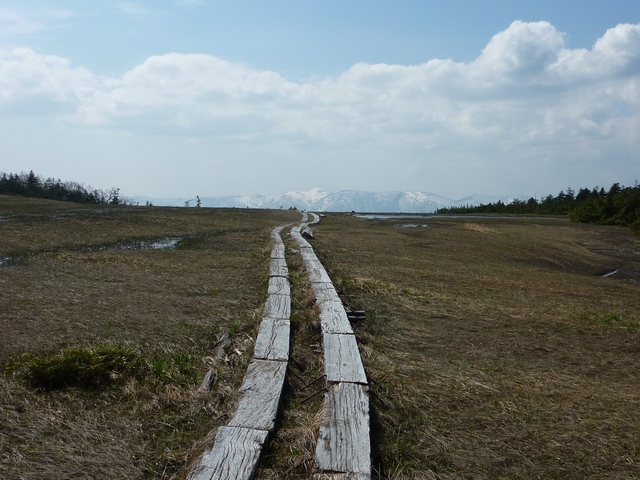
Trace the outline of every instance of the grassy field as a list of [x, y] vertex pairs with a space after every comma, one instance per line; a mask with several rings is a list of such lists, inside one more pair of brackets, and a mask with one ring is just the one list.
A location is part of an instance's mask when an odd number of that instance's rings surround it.
[[[209, 430], [225, 423], [253, 346], [252, 342], [266, 294], [271, 228], [301, 218], [297, 212], [218, 209], [89, 206], [0, 196], [0, 332], [0, 479], [83, 478], [168, 478], [184, 475], [186, 465], [200, 453]], [[208, 368], [216, 370], [217, 380], [211, 395], [198, 394], [197, 387]], [[181, 239], [174, 250], [151, 249], [149, 241]], [[211, 356], [224, 333], [232, 339], [221, 358]]]
[[[640, 478], [640, 238], [618, 228], [573, 224], [564, 219], [425, 219], [367, 220], [345, 215], [329, 215], [316, 229], [315, 249], [333, 276], [345, 289], [352, 304], [367, 311], [368, 319], [357, 330], [361, 351], [372, 386], [373, 414], [379, 465], [385, 477], [397, 479], [520, 478], [627, 479]], [[617, 269], [618, 273], [606, 279], [600, 276]]]
[[[327, 216], [315, 230], [314, 247], [353, 306], [367, 311], [367, 320], [355, 328], [371, 385], [375, 464], [382, 479], [520, 478], [640, 478], [640, 238], [618, 228], [573, 224], [564, 219], [479, 219], [475, 218], [370, 220], [336, 214]], [[271, 228], [301, 218], [297, 212], [218, 209], [86, 206], [0, 196], [0, 479], [79, 478], [183, 478], [189, 463], [197, 459], [212, 428], [226, 423], [251, 352], [266, 291]], [[311, 397], [320, 385], [307, 385], [322, 374], [317, 315], [298, 254], [287, 253], [292, 283], [292, 325], [294, 334], [282, 426], [267, 450], [258, 479], [309, 478], [323, 396]], [[197, 386], [208, 368], [215, 370], [217, 380], [210, 394], [199, 393]], [[180, 239], [175, 250], [151, 249], [149, 241]], [[225, 333], [232, 340], [221, 357], [213, 355]]]

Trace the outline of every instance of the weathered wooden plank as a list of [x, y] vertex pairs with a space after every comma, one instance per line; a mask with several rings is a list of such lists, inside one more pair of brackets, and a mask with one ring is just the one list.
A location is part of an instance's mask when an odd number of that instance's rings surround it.
[[188, 480], [234, 480], [238, 479], [249, 480], [254, 477], [258, 466], [262, 448], [268, 437], [268, 431], [224, 426], [217, 431], [214, 445], [211, 450], [204, 455], [189, 475]]
[[346, 312], [341, 301], [334, 301], [328, 302], [326, 301], [318, 304], [320, 312], [321, 328], [323, 333], [344, 334], [354, 334]]
[[319, 223], [320, 219], [320, 218], [317, 214], [313, 213], [310, 213], [310, 220], [307, 222], [310, 224], [315, 224]]
[[260, 359], [282, 361], [286, 362], [289, 358], [290, 338], [290, 321], [282, 319], [263, 318], [261, 322], [254, 349], [254, 358]]
[[317, 473], [312, 475], [311, 480], [371, 480], [371, 475], [362, 473]]
[[311, 284], [318, 283], [331, 283], [331, 280], [325, 269], [319, 261], [317, 262], [306, 262], [305, 267], [308, 273], [309, 281]]
[[312, 248], [312, 246], [307, 240], [303, 238], [299, 230], [295, 232], [292, 228], [291, 235], [301, 248]]
[[284, 244], [280, 245], [274, 245], [271, 252], [271, 258], [281, 259], [285, 259], [285, 248]]
[[323, 333], [323, 340], [325, 367], [325, 373], [328, 382], [349, 382], [367, 384], [366, 376], [359, 352], [356, 340], [354, 335]]
[[239, 402], [236, 412], [229, 425], [230, 426], [267, 430], [274, 428], [281, 396], [287, 366], [287, 362], [253, 359], [249, 365], [242, 385], [239, 390]]
[[272, 258], [270, 261], [270, 276], [279, 276], [288, 277], [288, 270], [287, 265], [285, 259], [277, 258]]
[[369, 432], [369, 402], [367, 387], [351, 383], [339, 383], [331, 386], [325, 395], [324, 408], [324, 417], [320, 429], [316, 450], [315, 460], [317, 469], [334, 472], [371, 474], [371, 452]]
[[289, 295], [273, 294], [267, 297], [264, 310], [264, 317], [267, 317], [279, 319], [289, 319], [291, 312], [291, 303]]
[[313, 262], [319, 262], [317, 256], [314, 251], [311, 247], [301, 247], [300, 250], [301, 257], [303, 258], [303, 261], [308, 262], [308, 261]]
[[332, 282], [317, 282], [312, 284], [312, 287], [315, 293], [316, 297], [316, 301], [319, 305], [324, 302], [342, 302]]
[[269, 278], [268, 289], [268, 295], [278, 294], [279, 295], [290, 295], [290, 283], [288, 278], [284, 277], [274, 276]]

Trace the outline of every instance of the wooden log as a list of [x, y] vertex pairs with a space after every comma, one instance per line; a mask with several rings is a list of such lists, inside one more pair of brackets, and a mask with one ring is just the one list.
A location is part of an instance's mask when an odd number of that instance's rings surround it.
[[288, 277], [288, 270], [287, 265], [285, 259], [277, 258], [272, 258], [270, 261], [270, 276], [277, 276]]
[[239, 400], [237, 410], [229, 425], [230, 426], [266, 430], [270, 430], [274, 428], [280, 402], [287, 366], [287, 362], [253, 359], [249, 365], [242, 385], [239, 390]]
[[206, 373], [200, 386], [199, 389], [200, 392], [207, 392], [211, 390], [217, 378], [217, 374], [213, 369], [209, 369]]
[[188, 477], [188, 480], [237, 480], [249, 480], [254, 477], [259, 464], [262, 447], [268, 438], [268, 431], [224, 426], [217, 431], [214, 445], [211, 450], [204, 455]]
[[284, 319], [288, 320], [290, 318], [291, 310], [291, 303], [289, 295], [273, 294], [267, 297], [264, 310], [264, 317], [267, 317], [279, 319]]
[[[229, 336], [229, 331], [224, 331], [221, 336], [212, 355], [213, 362], [216, 362], [222, 359], [225, 355], [225, 350], [230, 343]], [[214, 384], [216, 380], [216, 374], [213, 368], [210, 368], [207, 372], [200, 386], [199, 390], [202, 392], [206, 392], [210, 391]]]
[[279, 295], [290, 295], [290, 283], [288, 278], [276, 276], [277, 277], [270, 277], [268, 285], [268, 295], [278, 294]]
[[339, 383], [331, 386], [325, 395], [323, 420], [320, 429], [315, 456], [315, 462], [318, 469], [330, 472], [336, 472], [370, 474], [371, 470], [371, 452], [369, 432], [369, 402], [367, 387], [351, 383]]
[[254, 349], [253, 358], [286, 362], [289, 358], [290, 338], [290, 321], [282, 319], [263, 318], [261, 322]]
[[325, 372], [328, 382], [350, 382], [363, 384], [367, 384], [366, 376], [359, 352], [355, 336], [342, 334], [323, 333], [323, 341], [325, 364]]
[[344, 334], [354, 334], [346, 312], [341, 301], [326, 301], [318, 304], [320, 312], [321, 328], [323, 333]]

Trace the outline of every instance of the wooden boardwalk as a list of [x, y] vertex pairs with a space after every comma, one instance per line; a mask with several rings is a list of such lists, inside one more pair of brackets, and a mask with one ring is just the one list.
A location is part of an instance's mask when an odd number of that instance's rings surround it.
[[[305, 213], [301, 224], [291, 229], [291, 235], [298, 244], [320, 313], [324, 359], [326, 390], [323, 408], [323, 418], [316, 446], [314, 480], [366, 480], [371, 478], [371, 453], [369, 423], [369, 398], [367, 380], [354, 333], [343, 305], [324, 267], [304, 236], [311, 238], [313, 234], [309, 225], [318, 222], [319, 217], [311, 213], [311, 218]], [[257, 471], [263, 447], [275, 427], [289, 358], [291, 301], [288, 269], [285, 258], [285, 247], [280, 235], [283, 226], [272, 231], [273, 248], [271, 253], [268, 294], [252, 358], [239, 391], [237, 408], [229, 424], [218, 429], [212, 448], [205, 453], [188, 476], [188, 480], [237, 479], [252, 479]]]
[[323, 345], [326, 386], [327, 392], [324, 399], [323, 418], [316, 447], [315, 457], [316, 471], [313, 479], [352, 479], [363, 480], [371, 478], [371, 452], [369, 422], [369, 401], [367, 381], [355, 337], [346, 312], [338, 295], [324, 267], [315, 254], [311, 245], [303, 236], [303, 231], [308, 236], [313, 235], [308, 228], [309, 223], [318, 223], [318, 215], [312, 214], [313, 218], [311, 222], [303, 222], [300, 226], [292, 228], [291, 235], [298, 243], [320, 311]]
[[272, 231], [273, 246], [271, 256], [268, 295], [253, 354], [238, 395], [238, 405], [234, 415], [228, 425], [219, 428], [212, 448], [205, 453], [188, 476], [188, 480], [248, 480], [253, 478], [258, 467], [262, 449], [274, 427], [278, 413], [289, 357], [291, 300], [287, 266], [285, 259], [285, 247], [280, 235], [283, 227], [278, 227]]

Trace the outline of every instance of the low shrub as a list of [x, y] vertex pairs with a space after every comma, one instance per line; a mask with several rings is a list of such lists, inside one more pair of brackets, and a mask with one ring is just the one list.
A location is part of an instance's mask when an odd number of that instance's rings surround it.
[[20, 359], [9, 364], [9, 370], [22, 372], [29, 384], [34, 388], [44, 390], [55, 390], [70, 387], [93, 389], [104, 387], [126, 376], [131, 376], [141, 374], [146, 370], [146, 366], [137, 353], [128, 348], [119, 346], [105, 345], [90, 349], [80, 348], [67, 348], [46, 354], [25, 354]]

